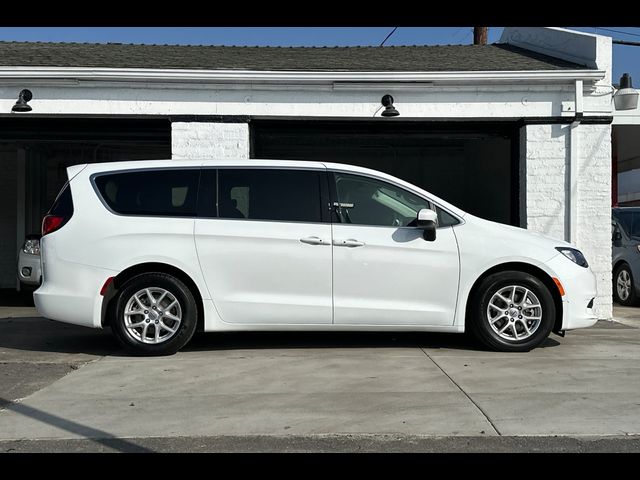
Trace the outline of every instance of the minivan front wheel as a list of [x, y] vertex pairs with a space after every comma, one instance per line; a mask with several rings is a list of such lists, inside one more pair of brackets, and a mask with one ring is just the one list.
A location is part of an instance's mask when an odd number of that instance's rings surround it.
[[515, 271], [505, 271], [490, 275], [482, 281], [472, 299], [470, 308], [471, 318], [468, 318], [469, 328], [476, 338], [486, 346], [494, 350], [516, 352], [528, 351], [542, 343], [550, 334], [554, 324], [556, 314], [554, 301], [547, 287], [536, 277], [528, 273]]
[[122, 345], [132, 353], [140, 355], [170, 355], [175, 353], [189, 341], [195, 332], [197, 321], [197, 306], [192, 293], [182, 281], [166, 273], [146, 273], [132, 278], [122, 287], [117, 298], [116, 315], [112, 322], [113, 331]]

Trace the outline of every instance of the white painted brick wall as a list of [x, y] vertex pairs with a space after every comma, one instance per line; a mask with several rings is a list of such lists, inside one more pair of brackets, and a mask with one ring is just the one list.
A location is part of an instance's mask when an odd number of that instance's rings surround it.
[[578, 163], [578, 223], [576, 243], [584, 253], [597, 277], [598, 293], [594, 308], [600, 318], [612, 318], [612, 256], [611, 233], [611, 125], [580, 125], [579, 145], [580, 151]]
[[565, 187], [570, 137], [568, 125], [529, 125], [523, 128], [526, 139], [525, 151], [526, 155], [526, 183], [527, 187], [526, 196], [527, 228], [561, 240], [565, 238], [565, 213], [566, 198]]
[[188, 158], [249, 158], [249, 127], [247, 123], [215, 123], [193, 122], [174, 122], [172, 126], [172, 155], [173, 159]]
[[[610, 219], [611, 215], [610, 191], [611, 187], [611, 129], [609, 125], [578, 125], [579, 140], [576, 244], [584, 253], [597, 277], [598, 293], [593, 309], [599, 318], [608, 319], [612, 318], [611, 247]], [[526, 194], [527, 228], [558, 239], [565, 239], [568, 226], [567, 172], [570, 152], [570, 125], [527, 125], [523, 130], [526, 146]]]

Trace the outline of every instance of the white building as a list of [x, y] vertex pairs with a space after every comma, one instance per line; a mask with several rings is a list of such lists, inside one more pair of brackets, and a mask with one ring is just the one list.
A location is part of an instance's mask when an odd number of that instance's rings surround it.
[[[39, 230], [40, 219], [64, 181], [64, 167], [76, 163], [140, 158], [233, 157], [321, 159], [362, 165], [388, 172], [418, 185], [481, 217], [520, 226], [575, 243], [583, 250], [597, 276], [599, 289], [595, 307], [599, 318], [611, 318], [611, 238], [612, 118], [611, 38], [552, 28], [506, 28], [498, 45], [306, 48], [171, 46], [0, 42], [0, 195], [0, 287], [15, 287], [16, 253], [26, 234]], [[30, 112], [11, 112], [22, 89], [33, 92]], [[382, 117], [381, 97], [392, 94], [399, 117]]]

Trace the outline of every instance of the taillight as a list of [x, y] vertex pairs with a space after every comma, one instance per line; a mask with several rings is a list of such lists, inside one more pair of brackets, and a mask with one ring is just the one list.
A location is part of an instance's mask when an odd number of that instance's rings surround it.
[[42, 225], [42, 234], [43, 236], [53, 232], [57, 230], [63, 226], [67, 219], [62, 216], [50, 215], [46, 215], [43, 220]]

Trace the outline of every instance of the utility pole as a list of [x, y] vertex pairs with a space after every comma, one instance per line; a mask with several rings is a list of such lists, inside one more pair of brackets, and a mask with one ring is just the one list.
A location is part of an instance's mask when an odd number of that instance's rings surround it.
[[474, 45], [486, 45], [487, 43], [488, 31], [488, 27], [474, 27]]

